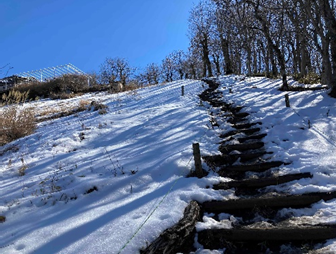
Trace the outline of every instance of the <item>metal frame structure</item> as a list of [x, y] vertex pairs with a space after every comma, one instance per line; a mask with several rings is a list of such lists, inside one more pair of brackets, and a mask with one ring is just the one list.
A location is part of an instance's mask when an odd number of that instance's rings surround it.
[[50, 67], [38, 70], [26, 72], [15, 74], [15, 76], [27, 78], [32, 78], [38, 81], [43, 82], [64, 75], [69, 74], [73, 74], [86, 75], [87, 77], [87, 74], [75, 66], [70, 63], [69, 64], [56, 66], [54, 67]]

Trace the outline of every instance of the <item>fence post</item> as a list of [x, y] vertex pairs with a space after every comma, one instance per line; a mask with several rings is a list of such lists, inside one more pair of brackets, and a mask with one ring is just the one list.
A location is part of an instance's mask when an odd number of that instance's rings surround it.
[[184, 86], [181, 87], [182, 95], [183, 97], [184, 95]]
[[202, 167], [201, 162], [200, 150], [199, 143], [193, 143], [193, 152], [195, 164], [195, 169], [196, 175], [198, 178], [202, 178], [203, 176], [203, 171]]
[[285, 98], [286, 107], [290, 107], [289, 95], [287, 94], [286, 93]]

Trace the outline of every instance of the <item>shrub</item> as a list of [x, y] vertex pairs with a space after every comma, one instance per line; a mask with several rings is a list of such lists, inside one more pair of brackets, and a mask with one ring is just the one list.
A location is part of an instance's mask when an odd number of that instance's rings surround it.
[[35, 117], [33, 109], [29, 108], [23, 109], [20, 110], [17, 105], [15, 105], [10, 107], [6, 107], [2, 110], [2, 114], [0, 116], [0, 146], [8, 143], [12, 141], [31, 134], [35, 131], [36, 127]]
[[74, 96], [69, 94], [89, 91], [92, 88], [88, 86], [88, 81], [89, 77], [84, 75], [69, 74], [65, 75], [43, 82], [32, 82], [25, 84], [21, 84], [15, 87], [15, 90], [21, 93], [25, 93], [29, 91], [28, 99], [34, 99], [37, 97], [52, 98], [56, 99]]

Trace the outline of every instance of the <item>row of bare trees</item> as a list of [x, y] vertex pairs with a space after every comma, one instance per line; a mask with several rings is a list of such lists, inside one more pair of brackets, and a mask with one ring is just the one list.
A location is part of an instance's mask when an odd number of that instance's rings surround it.
[[332, 88], [331, 95], [336, 97], [336, 0], [202, 0], [190, 11], [189, 24], [190, 52], [200, 60], [202, 76], [211, 76], [217, 74], [245, 73], [249, 75], [264, 73], [267, 77], [275, 77], [281, 75], [283, 82], [282, 89], [288, 90], [287, 75], [290, 74], [299, 77], [304, 77], [310, 73], [318, 73], [321, 77], [321, 82]]
[[132, 79], [142, 84], [156, 84], [162, 81], [170, 82], [174, 80], [185, 78], [198, 79], [223, 74], [231, 74], [264, 75], [268, 77], [282, 77], [282, 90], [289, 90], [287, 76], [292, 75], [298, 78], [303, 78], [313, 73], [321, 76], [321, 83], [327, 85], [331, 88], [331, 95], [336, 98], [336, 0], [201, 0], [190, 10], [188, 35], [190, 40], [190, 46], [187, 52], [176, 50], [164, 58], [161, 64], [150, 63], [144, 70], [140, 71], [130, 67], [129, 63], [124, 59], [116, 58], [107, 58], [100, 68], [101, 83], [111, 83], [120, 82], [124, 85]]
[[125, 85], [133, 81], [141, 85], [150, 84], [157, 84], [161, 82], [173, 82], [171, 81], [187, 78], [198, 79], [204, 76], [201, 72], [201, 61], [199, 61], [198, 57], [185, 52], [181, 50], [175, 50], [164, 58], [160, 64], [153, 63], [149, 64], [142, 70], [131, 67], [128, 61], [123, 58], [106, 58], [101, 66], [99, 75], [97, 75], [98, 83], [103, 84], [110, 84], [121, 83]]

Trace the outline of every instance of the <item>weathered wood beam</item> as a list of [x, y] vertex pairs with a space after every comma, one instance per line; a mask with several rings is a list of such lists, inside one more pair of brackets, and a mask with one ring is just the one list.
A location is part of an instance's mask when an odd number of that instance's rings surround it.
[[268, 162], [253, 164], [234, 165], [230, 166], [222, 167], [218, 172], [221, 176], [225, 176], [226, 173], [237, 172], [245, 172], [249, 171], [256, 172], [263, 172], [269, 169], [281, 166], [283, 164], [285, 164], [281, 161], [270, 161], [272, 162]]
[[244, 151], [256, 149], [260, 149], [260, 148], [264, 147], [264, 143], [260, 141], [259, 142], [247, 143], [240, 144], [228, 145], [223, 144], [219, 147], [219, 151], [224, 154], [228, 153], [234, 150], [240, 151]]
[[238, 181], [224, 182], [213, 186], [214, 190], [224, 189], [237, 188], [241, 188], [254, 189], [261, 188], [273, 185], [277, 185], [304, 178], [311, 178], [314, 176], [309, 173], [300, 173], [296, 174], [292, 174], [280, 176], [276, 176], [272, 177], [255, 179], [250, 179]]
[[225, 247], [226, 241], [253, 242], [263, 242], [267, 241], [272, 242], [283, 242], [287, 241], [291, 242], [296, 241], [309, 241], [324, 240], [336, 238], [336, 225], [318, 225], [314, 226], [307, 226], [287, 228], [246, 228], [224, 229], [210, 229], [198, 232], [198, 241], [206, 248], [221, 248]]
[[285, 195], [268, 197], [246, 198], [242, 198], [233, 200], [221, 201], [207, 201], [202, 204], [202, 208], [207, 212], [221, 213], [224, 212], [230, 213], [231, 212], [245, 210], [251, 210], [258, 207], [281, 208], [289, 207], [294, 208], [299, 208], [308, 206], [321, 200], [328, 201], [328, 200], [336, 198], [336, 192], [323, 192], [319, 193], [311, 193], [299, 195]]
[[140, 252], [143, 254], [154, 254], [159, 253], [170, 254], [177, 253], [185, 244], [192, 246], [194, 238], [194, 234], [195, 226], [196, 222], [200, 219], [200, 207], [196, 201], [191, 201], [185, 209], [184, 213], [184, 217], [174, 226], [166, 230], [153, 242], [145, 249]]

